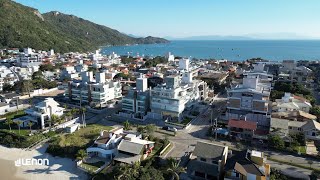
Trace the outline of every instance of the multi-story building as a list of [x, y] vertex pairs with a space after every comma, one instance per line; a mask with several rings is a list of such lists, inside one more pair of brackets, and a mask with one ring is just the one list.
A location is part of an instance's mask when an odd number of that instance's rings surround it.
[[308, 84], [313, 81], [310, 75], [313, 73], [312, 70], [305, 66], [300, 63], [298, 64], [293, 60], [284, 60], [282, 63], [282, 68], [280, 68], [280, 72], [278, 80], [282, 81], [295, 82], [301, 83], [304, 84]]
[[208, 94], [209, 90], [207, 85], [204, 81], [198, 80], [193, 80], [192, 76], [192, 72], [186, 72], [180, 77], [179, 75], [169, 76], [164, 79], [165, 84], [158, 85], [151, 90], [151, 112], [153, 113], [160, 114], [163, 119], [167, 120], [171, 120], [178, 121], [182, 120], [182, 113], [186, 107], [189, 107], [195, 103], [208, 98]]
[[239, 119], [244, 118], [250, 121], [256, 122], [258, 128], [269, 128], [270, 122], [270, 117], [271, 109], [269, 106], [269, 98], [271, 90], [271, 86], [272, 76], [266, 73], [258, 70], [262, 68], [263, 64], [258, 64], [254, 71], [251, 73], [246, 73], [243, 79], [243, 83], [229, 90], [228, 91], [228, 100], [227, 111], [225, 120], [234, 119]]
[[82, 72], [82, 80], [80, 81], [74, 80], [70, 82], [69, 83], [68, 88], [65, 92], [65, 96], [69, 98], [71, 100], [79, 101], [79, 102], [88, 104], [91, 106], [99, 106], [101, 107], [106, 105], [112, 100], [123, 97], [122, 96], [121, 91], [121, 85], [119, 81], [106, 81], [105, 74], [106, 73], [97, 73], [94, 81], [93, 74], [93, 73], [91, 72]]
[[123, 110], [129, 113], [134, 114], [135, 117], [141, 118], [146, 115], [150, 108], [150, 90], [148, 89], [148, 85], [147, 78], [143, 77], [140, 73], [140, 77], [136, 79], [136, 88], [134, 88], [128, 91], [128, 95], [124, 97], [123, 96], [122, 105], [122, 110]]
[[24, 53], [21, 53], [17, 60], [18, 65], [22, 67], [26, 67], [39, 66], [42, 62], [43, 56], [42, 54], [34, 53], [33, 54], [32, 49], [28, 48], [25, 48], [24, 51]]

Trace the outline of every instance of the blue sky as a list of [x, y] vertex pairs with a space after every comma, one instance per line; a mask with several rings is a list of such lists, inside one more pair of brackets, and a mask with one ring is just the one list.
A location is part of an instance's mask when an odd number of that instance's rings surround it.
[[59, 11], [68, 14], [72, 14], [115, 29], [128, 34], [133, 34], [141, 36], [145, 36], [150, 35], [163, 37], [167, 36], [178, 37], [209, 35], [267, 35], [278, 33], [282, 33], [275, 36], [281, 36], [285, 33], [289, 33], [312, 37], [320, 37], [320, 0], [217, 0], [17, 0], [15, 1], [38, 9], [42, 13], [50, 11]]

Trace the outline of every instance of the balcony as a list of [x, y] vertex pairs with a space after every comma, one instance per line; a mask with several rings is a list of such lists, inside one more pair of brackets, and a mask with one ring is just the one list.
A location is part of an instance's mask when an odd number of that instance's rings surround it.
[[92, 94], [98, 94], [99, 95], [104, 94], [104, 92], [98, 91], [91, 91]]

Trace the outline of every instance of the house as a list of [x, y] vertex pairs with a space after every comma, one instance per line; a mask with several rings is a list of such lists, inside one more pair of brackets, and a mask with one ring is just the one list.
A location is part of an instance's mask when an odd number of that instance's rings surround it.
[[250, 179], [259, 180], [268, 180], [270, 176], [270, 164], [266, 164], [266, 157], [265, 157], [263, 152], [257, 151], [251, 150], [253, 151], [247, 150], [239, 152], [238, 152], [229, 156], [225, 167], [225, 179], [240, 180], [252, 180]]
[[59, 103], [57, 102], [52, 98], [46, 98], [44, 101], [40, 102], [32, 107], [28, 109], [25, 110], [26, 116], [23, 116], [13, 120], [14, 122], [18, 121], [22, 121], [21, 127], [28, 127], [28, 122], [32, 122], [37, 124], [39, 125], [41, 129], [43, 129], [49, 125], [51, 123], [49, 121], [52, 115], [61, 116], [63, 115], [64, 108], [60, 107], [59, 108]]
[[230, 119], [228, 123], [228, 127], [231, 135], [237, 139], [243, 140], [241, 139], [248, 140], [252, 139], [254, 134], [257, 129], [257, 123], [255, 122], [244, 120], [240, 120]]
[[303, 121], [316, 120], [317, 118], [317, 116], [307, 113], [303, 111], [290, 111], [288, 112], [274, 112], [271, 114], [272, 118], [289, 119], [287, 120], [298, 121]]
[[132, 164], [136, 162], [140, 162], [140, 161], [145, 159], [152, 151], [154, 147], [155, 143], [151, 141], [143, 140], [139, 137], [133, 134], [127, 134], [121, 141], [119, 145], [118, 146], [118, 152], [114, 159], [115, 162], [125, 163], [128, 164]]
[[293, 121], [285, 119], [275, 118], [271, 118], [270, 129], [270, 133], [273, 134], [277, 134], [283, 137], [290, 136], [288, 135], [293, 134], [302, 133], [303, 131], [301, 127], [307, 123], [303, 121]]
[[320, 140], [320, 123], [317, 123], [319, 122], [312, 120], [314, 121], [309, 121], [301, 127], [306, 139], [313, 140]]
[[97, 156], [103, 158], [112, 159], [116, 156], [117, 152], [117, 147], [120, 142], [124, 136], [123, 128], [119, 127], [121, 128], [116, 128], [110, 131], [101, 131], [100, 136], [95, 140], [93, 145], [90, 147], [86, 149], [88, 155], [91, 157]]
[[309, 113], [310, 108], [312, 107], [310, 103], [304, 98], [299, 96], [293, 95], [290, 93], [285, 93], [283, 97], [281, 99], [277, 99], [272, 108], [273, 110], [274, 111], [279, 112], [298, 111], [303, 111], [307, 113]]
[[190, 178], [195, 179], [222, 179], [221, 175], [222, 176], [226, 162], [228, 153], [228, 148], [227, 146], [223, 146], [211, 143], [201, 142], [197, 142], [195, 148], [190, 157], [190, 161], [187, 166], [187, 173]]

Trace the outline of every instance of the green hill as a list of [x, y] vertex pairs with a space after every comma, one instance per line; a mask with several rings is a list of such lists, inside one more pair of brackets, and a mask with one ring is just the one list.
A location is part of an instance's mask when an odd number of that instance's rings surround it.
[[68, 15], [57, 12], [52, 12], [41, 14], [37, 10], [20, 4], [10, 0], [0, 0], [0, 48], [13, 47], [23, 48], [24, 47], [31, 47], [35, 49], [48, 50], [52, 48], [58, 52], [81, 51], [95, 50], [98, 46], [107, 45], [141, 44], [158, 43], [167, 43], [170, 41], [160, 38], [151, 37], [141, 38], [134, 38], [124, 34], [116, 30], [100, 25], [94, 23], [72, 15]]

